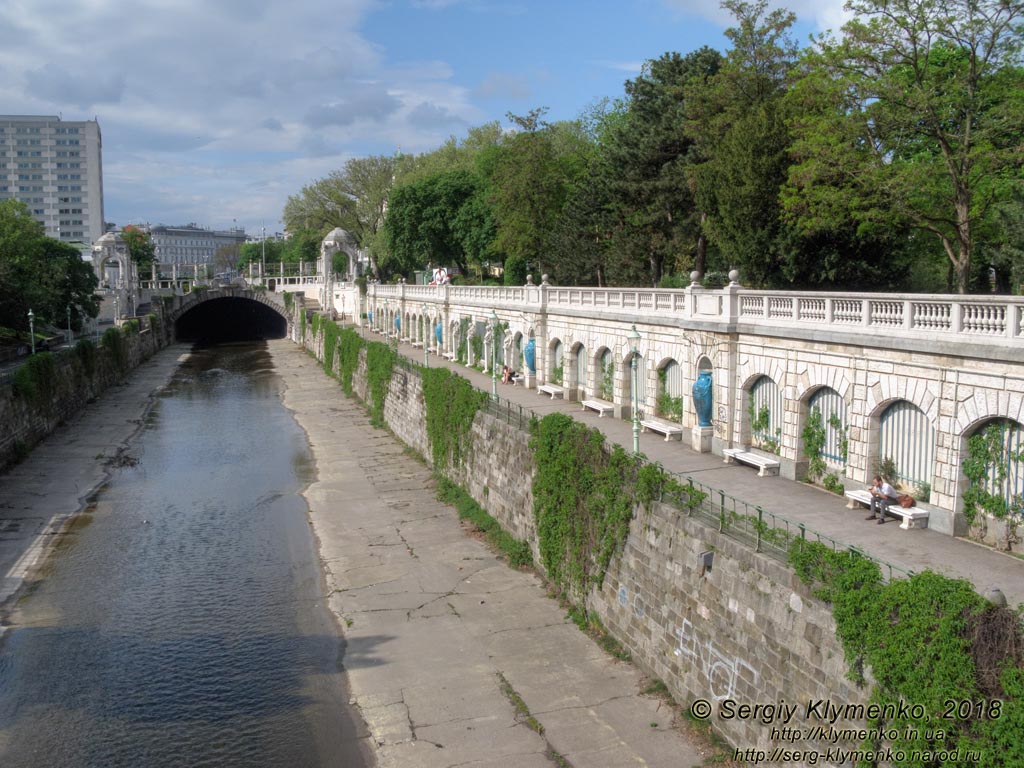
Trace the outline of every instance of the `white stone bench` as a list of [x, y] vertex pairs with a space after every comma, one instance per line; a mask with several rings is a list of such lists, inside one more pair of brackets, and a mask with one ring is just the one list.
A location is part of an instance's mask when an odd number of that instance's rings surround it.
[[765, 457], [742, 448], [727, 448], [722, 450], [726, 463], [731, 463], [734, 461], [754, 466], [759, 468], [758, 476], [763, 477], [770, 475], [779, 475], [780, 461]]
[[448, 351], [450, 352], [444, 352], [441, 356], [446, 359], [450, 361], [454, 362], [456, 358], [456, 353]]
[[413, 341], [411, 344], [412, 347], [417, 348], [422, 348], [423, 344], [419, 341]]
[[660, 433], [665, 435], [665, 442], [669, 441], [672, 437], [678, 435], [681, 442], [684, 429], [681, 425], [663, 421], [659, 419], [650, 418], [641, 420], [640, 423], [646, 432], [648, 430]]
[[[917, 507], [904, 508], [894, 502], [887, 507], [887, 513], [894, 516], [903, 517], [900, 528], [906, 530], [913, 528], [923, 528], [927, 527], [929, 512]], [[844, 495], [848, 499], [847, 508], [855, 509], [858, 503], [870, 509], [872, 494], [866, 490], [846, 491]]]
[[605, 401], [594, 399], [581, 400], [582, 410], [590, 409], [596, 411], [601, 418], [607, 413], [612, 413], [614, 410], [614, 405]]
[[564, 391], [562, 387], [552, 384], [547, 384], [538, 385], [537, 392], [541, 394], [549, 394], [552, 399], [563, 397]]

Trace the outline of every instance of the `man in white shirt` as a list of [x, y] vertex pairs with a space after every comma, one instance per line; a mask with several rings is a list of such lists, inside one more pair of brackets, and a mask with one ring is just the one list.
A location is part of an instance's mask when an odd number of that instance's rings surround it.
[[898, 494], [894, 487], [887, 482], [880, 476], [876, 475], [873, 479], [873, 483], [872, 487], [868, 489], [872, 497], [870, 505], [871, 513], [866, 519], [870, 520], [877, 517], [877, 524], [884, 524], [886, 511], [890, 505], [897, 502]]

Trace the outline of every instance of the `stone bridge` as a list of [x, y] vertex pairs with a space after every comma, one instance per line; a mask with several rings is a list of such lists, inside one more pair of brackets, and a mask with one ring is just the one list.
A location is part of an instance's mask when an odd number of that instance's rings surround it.
[[155, 293], [152, 301], [163, 300], [168, 302], [168, 321], [174, 324], [176, 338], [183, 340], [194, 340], [282, 338], [289, 335], [291, 320], [282, 295], [252, 288], [237, 286], [197, 289], [183, 296], [171, 295], [159, 300]]
[[[734, 281], [726, 288], [710, 291], [695, 284], [684, 290], [575, 288], [528, 284], [524, 287], [371, 285], [366, 300], [367, 319], [379, 332], [427, 345], [435, 354], [485, 367], [506, 362], [526, 374], [527, 386], [555, 383], [569, 400], [598, 399], [611, 403], [615, 416], [630, 418], [634, 392], [641, 416], [680, 425], [694, 448], [719, 454], [726, 448], [746, 447], [779, 461], [784, 477], [803, 478], [809, 466], [808, 428], [824, 433], [818, 454], [835, 480], [850, 489], [863, 489], [882, 466], [905, 488], [928, 500], [931, 528], [951, 534], [964, 532], [961, 495], [967, 484], [961, 469], [969, 438], [993, 425], [1002, 431], [1003, 463], [989, 472], [990, 491], [1019, 506], [1024, 482], [1024, 300], [1020, 297], [781, 292], [744, 289]], [[711, 397], [703, 420], [695, 412], [695, 382], [706, 380]]]

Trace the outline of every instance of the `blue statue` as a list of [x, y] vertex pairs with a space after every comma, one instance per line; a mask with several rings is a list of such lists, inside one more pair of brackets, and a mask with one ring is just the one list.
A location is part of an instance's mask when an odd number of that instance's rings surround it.
[[435, 327], [435, 337], [438, 344], [443, 344], [442, 331], [442, 323], [438, 322]]
[[712, 405], [713, 401], [712, 386], [712, 370], [703, 370], [698, 373], [697, 379], [692, 386], [692, 396], [700, 427], [712, 427]]
[[536, 360], [535, 339], [531, 335], [524, 350], [524, 356], [526, 364], [530, 374], [535, 375], [536, 373]]

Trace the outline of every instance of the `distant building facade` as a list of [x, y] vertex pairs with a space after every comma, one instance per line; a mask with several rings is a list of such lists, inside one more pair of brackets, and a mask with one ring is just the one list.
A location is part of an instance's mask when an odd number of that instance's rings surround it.
[[104, 234], [104, 224], [101, 132], [97, 121], [66, 121], [57, 116], [0, 115], [0, 199], [18, 199], [25, 203], [36, 220], [43, 224], [47, 235], [64, 241], [91, 244]]
[[239, 245], [246, 243], [246, 235], [244, 229], [236, 229], [216, 231], [202, 228], [193, 223], [188, 225], [178, 226], [157, 225], [146, 228], [150, 235], [154, 248], [156, 261], [161, 265], [178, 264], [210, 264], [216, 252], [224, 246]]

